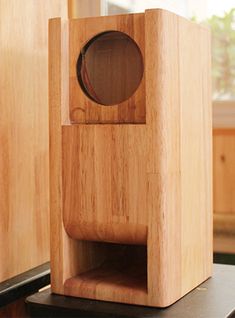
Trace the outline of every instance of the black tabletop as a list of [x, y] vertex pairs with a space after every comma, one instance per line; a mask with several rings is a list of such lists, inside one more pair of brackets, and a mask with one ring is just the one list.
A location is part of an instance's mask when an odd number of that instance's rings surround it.
[[69, 297], [62, 296], [51, 294], [50, 289], [35, 294], [27, 298], [27, 304], [31, 317], [111, 317], [117, 317], [122, 318], [126, 317], [151, 318], [157, 317], [162, 318], [216, 318], [235, 317], [235, 266], [227, 265], [220, 265], [214, 264], [214, 270], [213, 277], [208, 280], [171, 306], [165, 309], [160, 309], [156, 308], [122, 304]]
[[14, 277], [0, 283], [0, 307], [4, 306], [18, 299], [29, 295], [36, 292], [41, 288], [49, 284], [50, 282], [50, 267], [48, 262]]

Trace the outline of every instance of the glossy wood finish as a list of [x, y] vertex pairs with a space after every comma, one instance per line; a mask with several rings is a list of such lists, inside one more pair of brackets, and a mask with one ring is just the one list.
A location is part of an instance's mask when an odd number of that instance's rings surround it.
[[67, 3], [59, 0], [51, 1], [18, 0], [14, 1], [0, 0], [0, 88], [0, 142], [1, 146], [0, 163], [0, 282], [49, 260], [49, 195], [48, 190], [49, 184], [48, 177], [49, 173], [48, 166], [49, 141], [48, 134], [48, 71], [47, 67], [48, 59], [48, 18], [55, 16], [67, 17]]
[[[146, 191], [148, 179], [146, 173], [146, 126], [123, 125], [119, 126], [113, 125], [72, 125], [62, 127], [63, 165], [63, 218], [66, 231], [71, 237], [83, 240], [100, 241], [106, 241], [131, 244], [147, 244], [148, 213], [143, 213], [147, 208], [147, 196]], [[74, 162], [74, 153], [80, 158]]]
[[[96, 255], [103, 256], [101, 262], [93, 262], [93, 268], [67, 280], [64, 285], [65, 294], [88, 298], [99, 299], [105, 299], [109, 301], [113, 301], [115, 296], [115, 302], [133, 303], [133, 300], [136, 304], [143, 303], [143, 300], [147, 301], [147, 250], [146, 246], [111, 244], [97, 244], [97, 248], [92, 247], [92, 252]], [[90, 252], [88, 248], [86, 252]]]
[[[56, 19], [50, 21], [50, 167], [52, 288], [53, 292], [66, 295], [162, 307], [170, 305], [210, 276], [212, 264], [212, 168], [211, 164], [212, 152], [211, 142], [212, 138], [210, 82], [210, 34], [207, 29], [163, 10], [148, 10], [143, 14], [91, 19], [73, 20], [70, 24]], [[71, 109], [75, 103], [82, 105], [85, 97], [80, 94], [71, 96], [74, 92], [69, 89], [69, 74], [76, 71], [76, 57], [79, 53], [80, 41], [75, 41], [73, 25], [79, 26], [83, 37], [100, 32], [100, 28], [116, 25], [117, 21], [139, 21], [134, 32], [136, 37], [140, 36], [140, 25], [144, 25], [145, 32], [140, 47], [145, 58], [144, 91], [140, 94], [146, 105], [146, 123], [136, 124], [135, 120], [130, 123], [116, 124], [116, 117], [105, 117], [114, 122], [104, 125], [102, 114], [94, 124], [83, 118], [80, 123], [76, 122]], [[98, 106], [89, 101], [85, 114], [96, 112]], [[142, 279], [138, 279], [129, 273], [141, 273]], [[129, 105], [136, 105], [132, 97], [128, 101]], [[123, 31], [128, 31], [128, 24], [123, 23]], [[109, 107], [115, 112], [121, 105]], [[66, 46], [70, 34], [70, 50]], [[120, 267], [121, 260], [126, 260], [125, 265]], [[68, 62], [71, 55], [70, 66], [68, 71]]]
[[[88, 41], [98, 34], [108, 30], [124, 32], [133, 39], [141, 50], [143, 61], [145, 60], [145, 39], [144, 32], [145, 28], [144, 19], [144, 14], [136, 14], [132, 15], [109, 16], [104, 18], [100, 17], [84, 19], [71, 19], [69, 22], [69, 52], [70, 56], [69, 69], [69, 105], [70, 119], [72, 123], [113, 123], [145, 123], [145, 81], [144, 76], [138, 88], [132, 96], [126, 101], [112, 107], [103, 106], [94, 102], [85, 95], [77, 81], [76, 67], [75, 66], [81, 50]], [[116, 78], [113, 83], [118, 82], [123, 81], [123, 78]]]

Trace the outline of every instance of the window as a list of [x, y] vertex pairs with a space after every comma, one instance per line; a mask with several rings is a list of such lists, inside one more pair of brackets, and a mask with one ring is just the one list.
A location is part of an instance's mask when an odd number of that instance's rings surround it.
[[212, 34], [212, 71], [213, 93], [213, 100], [235, 100], [235, 16], [235, 5], [234, 0], [221, 1], [219, 0], [180, 0], [176, 1], [170, 0], [163, 1], [155, 0], [137, 1], [139, 0], [105, 0], [103, 7], [103, 13], [108, 15], [129, 12], [139, 12], [143, 11], [147, 8], [159, 7], [170, 10], [185, 17], [190, 18], [199, 22], [205, 23], [210, 25]]

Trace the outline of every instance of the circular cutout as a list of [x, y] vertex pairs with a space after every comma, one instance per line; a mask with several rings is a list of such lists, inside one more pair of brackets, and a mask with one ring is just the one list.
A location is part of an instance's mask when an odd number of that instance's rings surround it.
[[100, 34], [91, 39], [82, 49], [77, 62], [77, 75], [78, 81], [84, 93], [91, 99], [97, 103], [102, 105], [109, 106], [118, 104], [126, 100], [132, 96], [137, 89], [143, 76], [143, 59], [139, 48], [134, 40], [124, 33], [117, 31], [109, 31]]

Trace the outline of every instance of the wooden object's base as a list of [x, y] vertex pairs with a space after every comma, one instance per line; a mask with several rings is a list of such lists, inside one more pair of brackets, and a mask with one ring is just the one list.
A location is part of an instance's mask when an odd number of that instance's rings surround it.
[[173, 305], [165, 309], [161, 309], [141, 306], [137, 306], [92, 300], [56, 295], [51, 293], [50, 289], [33, 295], [27, 298], [27, 304], [31, 317], [56, 317], [60, 316], [67, 317], [87, 317], [91, 318], [96, 317], [126, 317], [137, 318], [146, 317], [169, 318], [176, 317], [199, 318], [206, 318], [210, 317], [217, 318], [233, 317], [232, 313], [235, 308], [235, 267], [226, 265], [214, 265], [214, 277], [208, 280], [185, 296], [184, 298], [178, 301]]
[[105, 243], [97, 243], [100, 245], [106, 250], [103, 254], [105, 259], [96, 267], [66, 280], [64, 286], [65, 295], [89, 298], [93, 298], [98, 297], [99, 299], [112, 301], [114, 290], [117, 301], [124, 302], [133, 302], [133, 294], [135, 294], [135, 302], [138, 304], [143, 304], [143, 298], [146, 302], [147, 292], [147, 253], [146, 246], [125, 245]]

